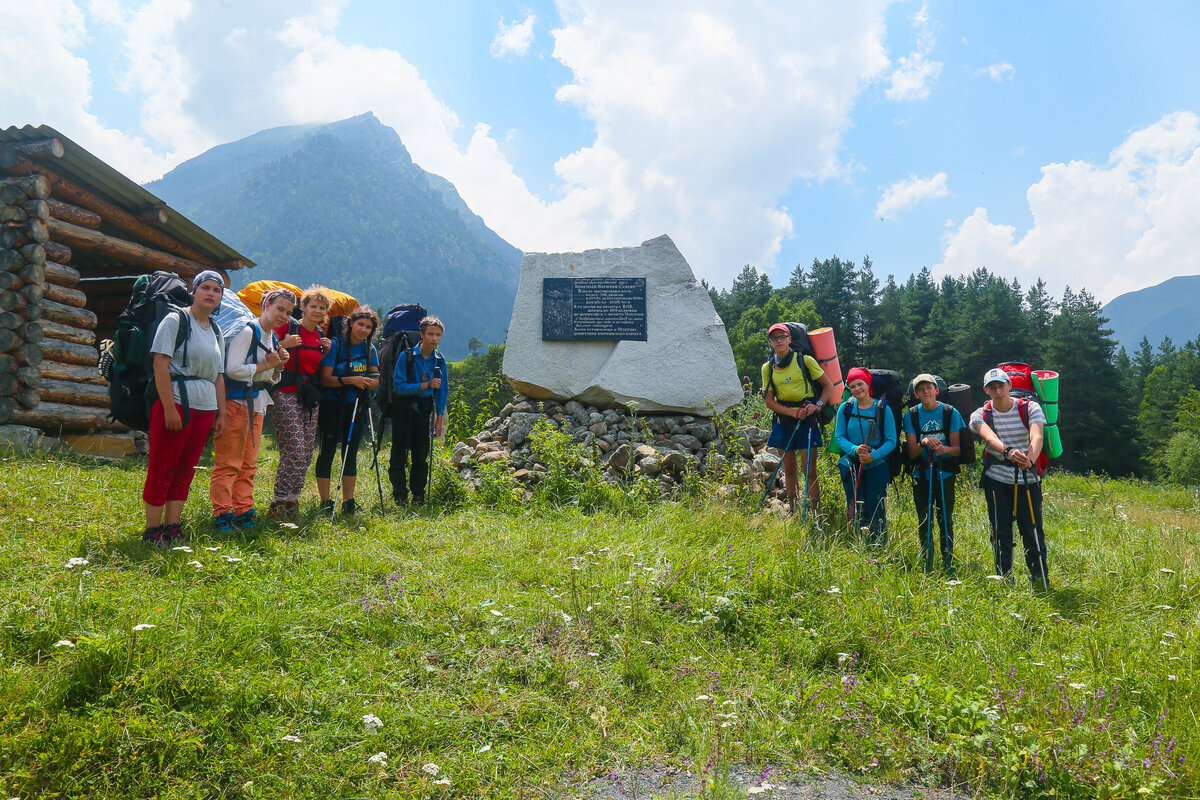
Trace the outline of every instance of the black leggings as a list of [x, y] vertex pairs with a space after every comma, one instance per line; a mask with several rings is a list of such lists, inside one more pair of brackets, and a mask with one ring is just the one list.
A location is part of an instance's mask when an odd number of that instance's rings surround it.
[[363, 402], [358, 403], [358, 412], [351, 431], [351, 413], [353, 406], [353, 401], [347, 403], [332, 399], [322, 399], [318, 412], [318, 426], [319, 452], [316, 459], [315, 474], [318, 479], [330, 479], [334, 455], [346, 441], [347, 433], [351, 436], [345, 451], [343, 476], [357, 476], [357, 454], [360, 442], [367, 426], [367, 404]]

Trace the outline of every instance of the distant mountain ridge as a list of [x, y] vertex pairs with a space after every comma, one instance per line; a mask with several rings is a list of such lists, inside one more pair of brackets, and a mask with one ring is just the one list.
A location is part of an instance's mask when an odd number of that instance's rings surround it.
[[1120, 295], [1103, 307], [1103, 314], [1110, 319], [1110, 325], [1114, 331], [1113, 337], [1131, 356], [1145, 336], [1152, 346], [1157, 346], [1165, 336], [1169, 336], [1177, 346], [1200, 336], [1200, 275], [1173, 277], [1158, 285]]
[[519, 275], [521, 252], [490, 230], [468, 207], [451, 183], [416, 166], [397, 134], [369, 113], [333, 123], [278, 127], [215, 148], [180, 165], [146, 188], [258, 263], [255, 268], [233, 273], [236, 288], [258, 279], [280, 279], [305, 287], [317, 282], [349, 293], [384, 314], [395, 303], [418, 301], [447, 324], [442, 350], [451, 360], [466, 356], [469, 338], [500, 344], [509, 321]]

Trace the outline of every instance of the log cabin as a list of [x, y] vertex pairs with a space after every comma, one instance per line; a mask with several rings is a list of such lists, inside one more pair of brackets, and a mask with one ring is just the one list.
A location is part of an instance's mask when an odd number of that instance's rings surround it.
[[171, 208], [148, 191], [49, 126], [16, 126], [0, 130], [0, 425], [30, 425], [82, 452], [108, 456], [130, 455], [136, 450], [133, 433], [108, 418], [108, 389], [97, 368], [100, 342], [111, 337], [137, 277], [160, 270], [174, 272], [188, 282], [199, 270], [216, 269], [229, 284], [229, 271], [254, 266], [251, 261]]

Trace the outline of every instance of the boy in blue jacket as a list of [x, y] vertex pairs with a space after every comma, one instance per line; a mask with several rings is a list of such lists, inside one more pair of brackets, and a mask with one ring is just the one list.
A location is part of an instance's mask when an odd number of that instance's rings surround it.
[[[393, 398], [390, 412], [393, 434], [391, 455], [388, 472], [395, 502], [400, 506], [408, 505], [410, 488], [413, 503], [425, 503], [425, 492], [430, 466], [430, 451], [433, 437], [442, 435], [445, 429], [448, 394], [448, 374], [445, 359], [437, 349], [445, 328], [438, 316], [428, 316], [420, 321], [421, 342], [416, 348], [398, 354], [393, 375]], [[410, 451], [412, 456], [412, 470], [406, 469]]]

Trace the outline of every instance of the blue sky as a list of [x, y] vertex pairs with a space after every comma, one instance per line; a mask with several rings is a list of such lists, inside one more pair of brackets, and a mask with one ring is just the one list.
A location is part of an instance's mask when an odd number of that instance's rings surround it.
[[746, 262], [784, 283], [794, 266], [833, 255], [855, 260], [869, 254], [880, 277], [892, 272], [901, 280], [925, 265], [941, 276], [984, 266], [1027, 285], [1042, 276], [1054, 290], [1086, 288], [1102, 300], [1182, 274], [1195, 274], [1200, 238], [1200, 66], [1200, 3], [1172, 0], [1151, 3], [745, 2], [586, 0], [416, 3], [409, 0], [44, 0], [34, 5], [0, 0], [10, 29], [0, 40], [5, 63], [26, 64], [24, 42], [41, 41], [43, 58], [0, 77], [0, 125], [48, 123], [138, 180], [149, 180], [215, 145], [279, 125], [336, 120], [370, 110], [399, 132], [418, 164], [455, 182], [467, 203], [504, 237], [524, 250], [555, 251], [630, 245], [663, 233], [672, 236], [699, 276], [725, 287]]

